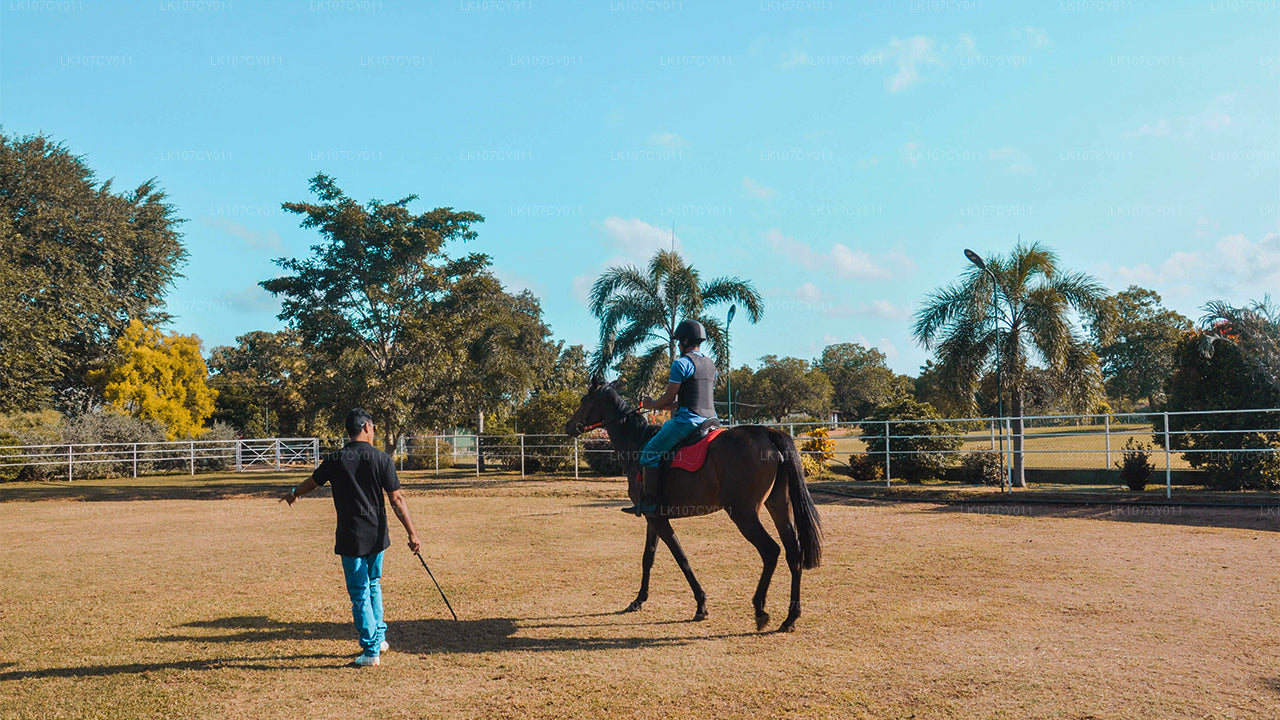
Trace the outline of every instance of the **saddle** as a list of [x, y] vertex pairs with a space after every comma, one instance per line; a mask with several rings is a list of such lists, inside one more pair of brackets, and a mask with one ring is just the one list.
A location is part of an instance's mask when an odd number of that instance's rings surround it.
[[661, 467], [662, 475], [666, 474], [672, 467], [692, 472], [699, 470], [705, 461], [710, 442], [724, 429], [717, 419], [708, 419], [702, 423], [682, 441], [675, 446], [669, 454], [664, 455]]

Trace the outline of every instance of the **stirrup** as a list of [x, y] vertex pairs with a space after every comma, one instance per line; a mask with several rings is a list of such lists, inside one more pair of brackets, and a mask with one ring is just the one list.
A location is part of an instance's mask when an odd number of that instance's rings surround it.
[[639, 517], [640, 516], [656, 514], [659, 508], [657, 502], [651, 499], [642, 499], [631, 507], [621, 508], [622, 511]]

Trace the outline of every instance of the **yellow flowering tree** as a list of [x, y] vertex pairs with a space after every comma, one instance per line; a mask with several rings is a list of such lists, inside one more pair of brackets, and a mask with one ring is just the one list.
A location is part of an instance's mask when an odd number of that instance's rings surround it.
[[92, 380], [101, 388], [105, 401], [114, 408], [139, 418], [156, 421], [164, 425], [169, 439], [195, 437], [213, 412], [217, 391], [207, 385], [208, 370], [200, 351], [200, 341], [197, 336], [172, 333], [165, 337], [155, 328], [134, 319], [117, 342], [118, 361], [107, 369], [94, 373]]

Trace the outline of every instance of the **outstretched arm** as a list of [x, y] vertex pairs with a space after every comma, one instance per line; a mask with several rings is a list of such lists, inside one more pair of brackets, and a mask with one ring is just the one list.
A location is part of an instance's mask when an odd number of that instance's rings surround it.
[[419, 552], [421, 545], [408, 510], [407, 503], [402, 491], [398, 489], [389, 494], [393, 509], [397, 517], [403, 526], [408, 536], [408, 547], [415, 555]]
[[318, 485], [314, 480], [314, 475], [307, 478], [304, 482], [282, 495], [278, 500], [286, 502], [291, 506], [297, 499], [317, 489]]

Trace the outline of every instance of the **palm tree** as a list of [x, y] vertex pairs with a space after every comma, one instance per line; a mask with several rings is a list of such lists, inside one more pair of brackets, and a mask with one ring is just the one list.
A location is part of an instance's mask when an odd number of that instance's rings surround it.
[[698, 271], [673, 251], [657, 251], [645, 270], [629, 265], [608, 268], [595, 282], [590, 296], [590, 312], [601, 321], [599, 348], [593, 357], [592, 370], [600, 374], [627, 357], [639, 354], [633, 383], [636, 389], [650, 389], [662, 379], [667, 368], [677, 358], [677, 345], [673, 336], [677, 324], [684, 319], [696, 319], [704, 325], [718, 369], [723, 373], [728, 349], [724, 325], [706, 312], [712, 307], [734, 301], [742, 305], [750, 322], [757, 323], [763, 310], [762, 298], [751, 283], [734, 277], [721, 277], [706, 283], [700, 281]]
[[[1092, 316], [1098, 303], [1104, 296], [1104, 288], [1092, 277], [1083, 273], [1065, 273], [1059, 268], [1056, 254], [1037, 243], [1028, 245], [1019, 243], [1007, 257], [997, 256], [984, 261], [990, 274], [974, 266], [957, 282], [932, 292], [915, 316], [913, 334], [922, 345], [938, 354], [938, 383], [964, 407], [975, 410], [974, 393], [985, 371], [999, 362], [1008, 399], [1013, 455], [1013, 484], [1025, 488], [1022, 434], [1025, 383], [1032, 360], [1038, 360], [1059, 377], [1072, 405], [1087, 407], [1100, 399], [1101, 377], [1097, 356], [1071, 325], [1071, 310]], [[997, 302], [993, 309], [993, 277]]]
[[1272, 304], [1270, 298], [1266, 298], [1243, 307], [1234, 307], [1225, 301], [1217, 300], [1205, 304], [1206, 315], [1201, 319], [1201, 325], [1206, 329], [1202, 337], [1202, 352], [1211, 357], [1214, 341], [1226, 340], [1239, 346], [1244, 356], [1273, 386], [1280, 387], [1280, 309]]

